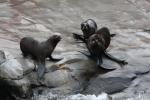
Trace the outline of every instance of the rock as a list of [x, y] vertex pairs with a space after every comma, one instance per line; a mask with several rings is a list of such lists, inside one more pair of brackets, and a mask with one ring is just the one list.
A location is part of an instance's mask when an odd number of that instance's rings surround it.
[[[90, 59], [78, 52], [66, 52], [68, 53], [64, 53], [60, 56], [64, 57], [64, 59], [58, 62], [50, 66], [52, 67], [48, 67], [46, 68], [50, 71], [49, 72], [45, 74], [44, 80], [44, 84], [49, 87], [53, 87], [55, 88], [51, 89], [51, 92], [61, 94], [74, 93], [78, 93], [82, 92], [84, 88], [90, 84], [88, 84], [88, 80], [89, 80], [95, 76], [104, 73], [111, 71], [109, 70], [103, 70], [98, 67], [96, 67], [96, 63]], [[107, 67], [109, 64], [106, 64], [109, 62], [115, 66], [119, 68], [120, 66], [114, 62], [110, 61], [111, 60], [104, 59], [104, 63]], [[112, 81], [111, 76], [107, 77], [109, 78], [106, 78], [107, 81]], [[114, 83], [115, 82], [121, 79], [117, 78], [117, 73], [116, 76], [117, 79], [114, 79]], [[124, 79], [122, 82], [128, 82], [129, 80]], [[124, 89], [122, 85], [121, 84], [120, 88]], [[117, 88], [116, 88], [112, 91], [117, 91]], [[99, 92], [97, 93], [100, 93], [98, 89], [94, 90]], [[109, 84], [106, 84], [106, 88], [107, 86]], [[120, 75], [119, 73], [118, 76]], [[133, 76], [134, 78], [134, 75]], [[131, 77], [132, 79], [132, 76]], [[130, 81], [131, 82], [131, 79]], [[98, 83], [99, 85], [99, 82]], [[104, 83], [103, 84], [104, 86]]]
[[32, 72], [35, 68], [34, 61], [28, 58], [18, 57], [16, 58], [18, 62], [22, 65], [23, 71], [24, 76], [25, 75]]
[[22, 57], [17, 57], [19, 58], [12, 57], [14, 56], [9, 53], [10, 52], [4, 51], [6, 52], [2, 51], [0, 53], [1, 54], [0, 57], [0, 59], [1, 57], [0, 62], [4, 62], [1, 64], [0, 65], [0, 78], [9, 79], [17, 79], [22, 78], [24, 74], [27, 74], [33, 71], [34, 67], [35, 67], [33, 61], [29, 59], [25, 59]]
[[10, 90], [11, 93], [20, 97], [30, 97], [28, 96], [32, 93], [31, 88], [31, 86], [30, 81], [26, 78], [22, 78], [24, 79], [14, 80], [5, 80], [6, 85], [5, 83], [5, 85], [9, 87], [11, 87]]
[[[30, 64], [25, 63], [25, 62], [24, 60], [24, 65], [23, 65], [15, 58], [10, 53], [5, 51], [1, 51], [0, 59], [1, 58], [5, 58], [5, 63], [4, 61], [1, 65], [0, 63], [0, 82], [1, 90], [4, 90], [4, 93], [0, 93], [0, 94], [5, 95], [3, 94], [8, 94], [8, 96], [17, 95], [21, 97], [26, 97], [28, 96], [30, 92], [29, 92], [31, 88], [30, 86], [31, 86], [30, 80], [28, 80], [28, 78], [24, 76], [24, 73], [28, 70], [32, 68], [34, 68], [30, 66], [26, 68], [23, 68], [27, 66]], [[0, 61], [1, 63], [3, 59]], [[21, 62], [21, 59], [20, 60]]]
[[123, 90], [128, 87], [129, 87], [129, 86], [132, 82], [132, 80], [137, 76], [134, 74], [130, 73], [119, 70], [117, 71], [115, 71], [107, 73], [103, 75], [99, 75], [98, 77], [94, 78], [91, 79], [88, 84], [89, 84], [85, 90], [84, 89], [83, 93], [88, 94], [95, 94], [97, 95], [101, 93], [101, 92], [105, 92], [109, 94], [111, 94], [119, 92]]
[[16, 59], [11, 59], [13, 60], [9, 60], [4, 63], [0, 65], [0, 78], [9, 79], [17, 79], [23, 77], [23, 70], [21, 64], [19, 63], [18, 62]]
[[59, 70], [49, 73], [45, 74], [45, 78], [44, 76], [45, 81], [45, 85], [49, 87], [58, 87], [64, 84], [65, 84], [70, 81], [71, 76], [69, 72], [66, 71], [68, 70]]
[[[47, 87], [52, 87], [48, 90], [52, 93], [60, 95], [74, 94], [79, 93], [91, 94], [95, 94], [97, 95], [103, 92], [109, 93], [110, 94], [122, 91], [123, 90], [129, 86], [134, 78], [136, 77], [136, 73], [132, 73], [132, 71], [127, 70], [130, 65], [130, 64], [125, 68], [120, 68], [120, 66], [116, 63], [107, 59], [103, 59], [103, 65], [105, 65], [105, 70], [102, 69], [98, 67], [96, 67], [96, 63], [92, 60], [90, 59], [78, 52], [69, 52], [65, 53], [62, 53], [60, 57], [64, 57], [64, 59], [56, 63], [48, 61], [46, 61], [47, 74], [46, 72], [42, 81], [42, 85], [46, 86]], [[37, 80], [37, 76], [36, 72], [33, 72], [34, 66], [33, 60], [27, 59], [29, 58], [25, 59], [23, 57], [19, 57], [15, 58], [8, 52], [4, 52], [4, 55], [2, 52], [2, 57], [0, 58], [6, 58], [6, 61], [1, 64], [0, 67], [0, 72], [1, 70], [0, 76], [4, 79], [0, 80], [5, 82], [9, 87], [13, 87], [11, 91], [17, 95], [22, 96], [20, 97], [25, 97], [28, 95], [32, 85], [36, 86], [40, 86], [39, 82]], [[118, 69], [112, 71], [108, 70], [107, 71], [107, 67], [109, 69], [113, 68], [117, 68]]]
[[97, 95], [101, 93], [101, 92], [105, 92], [109, 94], [116, 93], [121, 91], [128, 87], [131, 83], [132, 81], [132, 79], [126, 78], [115, 77], [112, 77], [108, 78], [97, 78], [93, 80], [91, 80], [88, 87], [87, 88], [83, 93], [88, 94], [95, 94]]
[[[0, 78], [5, 79], [17, 79], [23, 77], [23, 69], [21, 64], [15, 59], [11, 56], [10, 55], [7, 51], [7, 53], [4, 52], [4, 55], [2, 55], [6, 57], [6, 61], [0, 65]], [[12, 58], [14, 59], [9, 59]]]

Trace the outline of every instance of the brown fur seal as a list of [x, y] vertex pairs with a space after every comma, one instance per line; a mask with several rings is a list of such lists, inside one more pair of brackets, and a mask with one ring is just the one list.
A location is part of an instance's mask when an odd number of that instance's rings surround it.
[[95, 58], [97, 60], [97, 64], [99, 67], [102, 63], [102, 56], [104, 56], [120, 64], [127, 64], [127, 62], [123, 60], [120, 60], [112, 56], [106, 52], [106, 50], [110, 44], [111, 39], [111, 35], [108, 28], [106, 27], [102, 27], [102, 28], [98, 30], [95, 34], [91, 35], [88, 39], [86, 45], [88, 49], [91, 54], [91, 56]]
[[52, 57], [52, 53], [54, 50], [56, 46], [61, 39], [62, 38], [58, 35], [54, 35], [50, 37], [49, 36], [48, 40], [47, 40], [43, 42], [39, 42], [31, 37], [25, 37], [21, 39], [20, 44], [20, 48], [22, 52], [24, 57], [28, 56], [28, 55], [32, 57], [37, 63], [38, 68], [37, 69], [37, 73], [39, 78], [42, 78], [44, 74], [46, 69], [45, 66], [45, 60], [47, 57], [51, 60], [54, 61], [58, 61], [62, 59], [56, 59]]

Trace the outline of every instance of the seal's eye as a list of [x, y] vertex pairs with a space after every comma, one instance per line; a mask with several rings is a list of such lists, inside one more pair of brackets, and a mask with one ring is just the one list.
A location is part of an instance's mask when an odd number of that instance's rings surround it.
[[86, 23], [82, 23], [81, 26], [81, 30], [86, 30], [87, 28], [87, 24]]

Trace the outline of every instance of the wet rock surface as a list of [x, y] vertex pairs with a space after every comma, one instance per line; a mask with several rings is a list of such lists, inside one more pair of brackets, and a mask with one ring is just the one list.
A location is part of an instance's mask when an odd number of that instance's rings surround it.
[[[0, 56], [0, 82], [2, 87], [2, 91], [0, 91], [0, 98], [3, 99], [9, 95], [11, 97], [5, 98], [8, 100], [15, 97], [14, 95], [21, 97], [31, 97], [28, 94], [31, 88], [33, 92], [31, 99], [36, 100], [48, 100], [49, 98], [61, 100], [58, 96], [67, 95], [73, 95], [69, 100], [75, 100], [71, 98], [79, 98], [79, 95], [74, 95], [78, 93], [83, 93], [82, 97], [86, 100], [86, 94], [93, 94], [98, 95], [102, 92], [105, 92], [111, 95], [114, 100], [128, 99], [139, 100], [143, 99], [145, 100], [149, 100], [149, 87], [150, 53], [150, 47], [149, 43], [150, 37], [150, 4], [149, 0], [122, 0], [118, 1], [114, 0], [97, 0], [93, 1], [87, 0], [86, 1], [80, 0], [17, 0], [0, 0], [0, 49], [1, 47]], [[111, 33], [117, 34], [112, 40], [107, 52], [118, 58], [127, 60], [128, 65], [122, 67], [116, 63], [106, 59], [104, 59], [104, 63], [102, 66], [109, 69], [116, 69], [111, 71], [101, 69], [96, 67], [94, 62], [77, 51], [85, 49], [84, 45], [75, 43], [72, 37], [72, 32], [81, 33], [80, 27], [80, 23], [89, 18], [94, 19], [97, 23], [99, 28], [106, 26], [109, 28]], [[56, 48], [53, 55], [55, 56], [59, 55], [64, 58], [64, 59], [59, 62], [46, 61], [47, 72], [44, 77], [42, 86], [37, 80], [37, 76], [34, 70], [35, 66], [33, 61], [30, 58], [24, 59], [19, 48], [20, 39], [25, 36], [31, 36], [41, 41], [54, 34], [56, 32], [61, 33], [63, 38]], [[8, 94], [4, 96], [3, 89]], [[7, 88], [3, 87], [4, 83]], [[8, 89], [12, 90], [9, 93]], [[94, 98], [98, 98], [96, 95]]]

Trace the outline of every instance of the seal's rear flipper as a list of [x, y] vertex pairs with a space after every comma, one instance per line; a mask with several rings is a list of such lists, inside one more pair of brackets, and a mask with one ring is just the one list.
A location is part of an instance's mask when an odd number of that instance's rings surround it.
[[107, 68], [102, 65], [97, 67], [102, 71], [107, 72], [112, 71], [118, 69], [116, 68]]
[[51, 56], [49, 56], [50, 61], [59, 61], [63, 59], [64, 58], [54, 58]]
[[38, 66], [37, 70], [37, 74], [39, 79], [43, 78], [45, 71], [46, 71], [45, 64], [41, 63], [38, 63], [37, 66]]
[[116, 62], [120, 64], [121, 65], [125, 65], [129, 63], [124, 60], [121, 60], [117, 58], [113, 57], [113, 56], [106, 52], [104, 52], [104, 56], [111, 60]]

